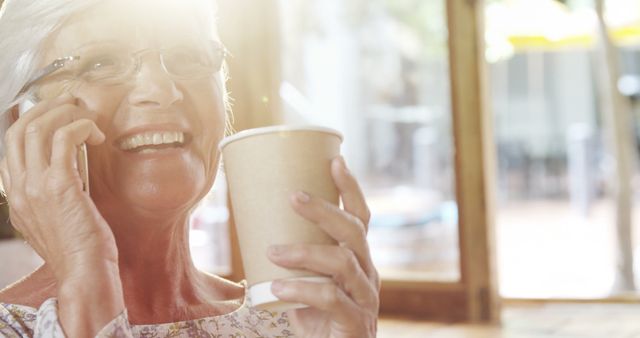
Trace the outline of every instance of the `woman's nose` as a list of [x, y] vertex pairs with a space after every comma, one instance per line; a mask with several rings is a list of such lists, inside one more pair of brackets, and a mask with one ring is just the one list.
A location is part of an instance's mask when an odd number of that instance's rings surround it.
[[143, 106], [151, 108], [167, 109], [177, 102], [181, 101], [184, 97], [182, 92], [170, 76], [164, 69], [159, 59], [153, 60], [151, 58], [141, 63], [139, 71], [132, 80], [134, 87], [131, 91], [129, 97], [129, 104], [136, 106]]

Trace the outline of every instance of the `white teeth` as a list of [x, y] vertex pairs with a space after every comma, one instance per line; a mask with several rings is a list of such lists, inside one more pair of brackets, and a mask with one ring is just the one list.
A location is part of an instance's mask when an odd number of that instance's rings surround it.
[[165, 143], [173, 143], [177, 141], [177, 138], [176, 133], [166, 133], [162, 136], [163, 140], [161, 140]]
[[153, 137], [153, 143], [154, 145], [158, 145], [163, 144], [163, 135], [161, 134], [154, 134]]
[[131, 136], [125, 139], [120, 142], [120, 148], [123, 150], [130, 150], [144, 146], [151, 145], [171, 144], [175, 143], [184, 144], [184, 133], [180, 132], [149, 132]]

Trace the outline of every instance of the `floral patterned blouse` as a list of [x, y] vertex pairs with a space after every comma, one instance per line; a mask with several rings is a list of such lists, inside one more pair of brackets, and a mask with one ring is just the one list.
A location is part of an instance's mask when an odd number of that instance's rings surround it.
[[[225, 315], [204, 318], [173, 323], [146, 325], [130, 325], [128, 319], [126, 310], [100, 331], [96, 337], [100, 338], [115, 337], [131, 338], [135, 337], [148, 338], [236, 338], [274, 338], [295, 337], [285, 312], [270, 312], [253, 308], [245, 285], [245, 296], [242, 304], [237, 310]], [[58, 320], [57, 309], [57, 300], [53, 298], [44, 302], [39, 309], [18, 305], [0, 303], [0, 337], [15, 338], [64, 338], [65, 336]]]

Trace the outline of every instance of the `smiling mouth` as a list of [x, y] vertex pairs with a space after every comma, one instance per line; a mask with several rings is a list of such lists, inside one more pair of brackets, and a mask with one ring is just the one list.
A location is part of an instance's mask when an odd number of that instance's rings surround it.
[[165, 131], [163, 132], [145, 132], [129, 136], [117, 142], [118, 147], [123, 151], [132, 152], [150, 152], [164, 149], [177, 148], [181, 148], [188, 144], [191, 138], [189, 134], [177, 131]]

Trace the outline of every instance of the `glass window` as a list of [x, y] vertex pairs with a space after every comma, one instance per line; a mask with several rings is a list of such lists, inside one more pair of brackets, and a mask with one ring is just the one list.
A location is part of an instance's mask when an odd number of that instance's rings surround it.
[[342, 149], [348, 163], [363, 185], [372, 213], [369, 236], [373, 257], [383, 277], [398, 278], [420, 277], [440, 281], [455, 281], [459, 279], [458, 219], [455, 194], [445, 6], [445, 0], [423, 1], [373, 0], [363, 1], [319, 0], [282, 0], [284, 81], [280, 87], [285, 109], [285, 120], [289, 123], [309, 123], [325, 125], [341, 130], [346, 136]]
[[[616, 159], [612, 141], [613, 134], [608, 128], [605, 89], [600, 71], [606, 64], [598, 57], [597, 18], [592, 1], [520, 1], [490, 1], [487, 5], [487, 58], [490, 67], [492, 104], [495, 120], [495, 138], [498, 151], [497, 180], [498, 187], [497, 238], [501, 295], [506, 297], [527, 298], [602, 298], [624, 290], [619, 268], [630, 268], [633, 252], [624, 249], [616, 234], [616, 203], [614, 191]], [[640, 18], [639, 1], [607, 1], [607, 20], [615, 43], [620, 47], [621, 75], [627, 74], [628, 100], [638, 91], [638, 49]], [[637, 171], [629, 184], [636, 185]], [[640, 144], [636, 135], [635, 150]], [[620, 112], [626, 117], [632, 112]]]

